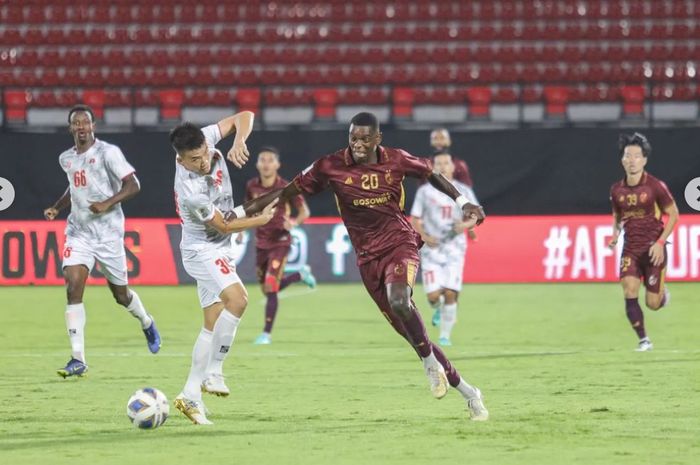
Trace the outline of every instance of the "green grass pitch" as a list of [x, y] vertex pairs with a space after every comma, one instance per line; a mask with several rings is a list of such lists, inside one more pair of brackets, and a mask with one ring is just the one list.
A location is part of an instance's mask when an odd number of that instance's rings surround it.
[[[359, 285], [322, 285], [313, 293], [298, 284], [285, 292], [270, 347], [251, 344], [262, 327], [263, 305], [258, 287], [250, 287], [250, 304], [225, 367], [232, 395], [226, 399], [205, 397], [214, 427], [195, 427], [173, 408], [165, 425], [153, 432], [133, 429], [124, 412], [127, 399], [139, 387], [154, 386], [165, 392], [171, 402], [181, 389], [189, 368], [191, 348], [201, 323], [194, 287], [138, 287], [144, 305], [156, 316], [164, 343], [159, 355], [149, 354], [138, 323], [112, 301], [107, 287], [90, 287], [86, 293], [87, 322], [86, 337], [89, 378], [62, 380], [54, 373], [71, 355], [64, 325], [64, 289], [57, 287], [0, 288], [2, 324], [0, 328], [0, 463], [7, 464], [283, 464], [586, 464], [696, 464], [700, 453], [700, 283], [672, 283], [672, 306], [659, 312], [645, 311], [648, 332], [656, 347], [652, 353], [635, 353], [636, 339], [625, 318], [621, 289], [615, 284], [543, 285], [465, 285], [452, 347], [446, 352], [464, 377], [481, 388], [492, 418], [486, 423], [469, 422], [461, 396], [453, 390], [440, 402], [431, 397], [421, 364], [409, 346], [392, 330]], [[426, 320], [430, 320], [424, 294], [419, 287], [415, 298]]]

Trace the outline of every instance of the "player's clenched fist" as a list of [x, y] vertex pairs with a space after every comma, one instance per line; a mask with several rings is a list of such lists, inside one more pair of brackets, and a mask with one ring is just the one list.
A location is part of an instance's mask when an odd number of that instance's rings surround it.
[[469, 222], [475, 220], [475, 225], [480, 225], [484, 221], [485, 217], [485, 213], [483, 207], [479, 205], [475, 205], [467, 203], [462, 206], [462, 211], [465, 219]]
[[235, 141], [232, 147], [227, 155], [228, 160], [232, 162], [237, 168], [242, 168], [249, 159], [249, 152], [246, 145], [244, 141]]
[[48, 220], [53, 220], [55, 219], [59, 212], [56, 208], [51, 207], [46, 209], [45, 209], [43, 213], [45, 218]]

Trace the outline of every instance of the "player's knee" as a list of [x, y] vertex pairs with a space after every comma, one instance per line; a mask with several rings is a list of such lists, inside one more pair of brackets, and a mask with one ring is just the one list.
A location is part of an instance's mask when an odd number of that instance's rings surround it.
[[458, 301], [457, 300], [458, 294], [454, 292], [446, 292], [445, 295], [445, 304], [449, 305], [454, 304]]
[[83, 287], [82, 283], [76, 282], [72, 280], [67, 281], [66, 291], [67, 299], [69, 304], [74, 304], [81, 303], [82, 301]]
[[646, 306], [651, 310], [655, 311], [660, 309], [661, 307], [662, 300], [661, 296], [655, 297], [657, 296], [647, 296], [646, 299]]
[[404, 319], [409, 315], [411, 310], [409, 300], [407, 296], [397, 295], [393, 296], [389, 299], [389, 303], [392, 310], [403, 319]]

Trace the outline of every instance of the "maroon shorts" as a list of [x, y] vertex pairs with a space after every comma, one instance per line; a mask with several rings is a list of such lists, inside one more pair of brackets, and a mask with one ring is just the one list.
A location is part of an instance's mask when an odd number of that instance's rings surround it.
[[401, 246], [389, 251], [384, 255], [359, 266], [361, 278], [368, 292], [379, 308], [392, 325], [398, 322], [398, 318], [393, 313], [389, 304], [386, 285], [390, 283], [403, 283], [413, 288], [415, 281], [419, 264], [418, 251], [412, 246]]
[[279, 288], [284, 271], [288, 254], [290, 250], [290, 246], [282, 246], [269, 249], [264, 249], [256, 248], [256, 267], [258, 282], [263, 285], [268, 284], [270, 285], [272, 292], [277, 292]]
[[631, 276], [644, 279], [645, 285], [648, 291], [654, 293], [659, 293], [664, 282], [667, 262], [667, 252], [664, 246], [664, 258], [662, 264], [658, 266], [654, 266], [651, 262], [651, 258], [649, 255], [649, 249], [643, 250], [633, 250], [623, 249], [620, 265], [620, 278]]

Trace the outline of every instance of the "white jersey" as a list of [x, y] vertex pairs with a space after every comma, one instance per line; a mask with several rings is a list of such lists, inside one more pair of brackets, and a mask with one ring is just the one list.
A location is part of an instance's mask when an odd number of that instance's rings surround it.
[[[430, 184], [424, 184], [417, 191], [410, 215], [421, 219], [424, 232], [442, 243], [454, 241], [458, 243], [462, 242], [466, 244], [465, 234], [457, 234], [452, 230], [455, 223], [461, 221], [463, 216], [462, 212], [453, 199], [438, 190]], [[464, 184], [453, 180], [452, 183], [460, 193], [466, 197], [471, 204], [478, 204], [473, 190]]]
[[115, 195], [121, 190], [123, 179], [136, 171], [128, 162], [118, 146], [96, 139], [90, 150], [79, 154], [74, 147], [63, 152], [59, 157], [59, 165], [66, 172], [70, 188], [71, 208], [65, 232], [69, 237], [81, 237], [92, 242], [103, 242], [124, 238], [124, 216], [120, 204], [116, 204], [109, 210], [100, 214], [92, 213], [89, 208], [92, 203], [103, 201]]
[[211, 159], [211, 169], [210, 174], [202, 175], [188, 170], [176, 162], [176, 171], [174, 184], [176, 207], [182, 223], [182, 231], [181, 250], [201, 250], [207, 248], [224, 246], [229, 247], [231, 243], [231, 234], [221, 234], [206, 223], [214, 217], [216, 211], [223, 212], [233, 210], [234, 206], [232, 187], [229, 174], [224, 157], [214, 146], [222, 139], [218, 123], [202, 128]]

